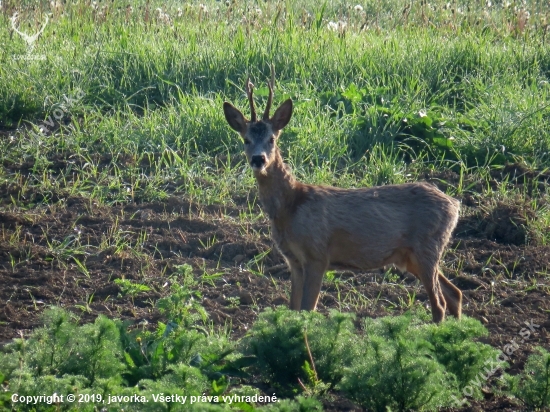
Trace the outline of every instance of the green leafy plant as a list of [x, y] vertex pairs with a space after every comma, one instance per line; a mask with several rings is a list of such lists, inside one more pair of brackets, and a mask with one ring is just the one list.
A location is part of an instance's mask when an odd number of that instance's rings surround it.
[[326, 384], [319, 379], [315, 366], [315, 364], [308, 341], [307, 335], [307, 331], [304, 331], [304, 340], [306, 347], [309, 359], [309, 361], [305, 361], [302, 369], [307, 379], [305, 383], [298, 379], [298, 381], [303, 390], [305, 395], [309, 397], [321, 395], [329, 389], [330, 389], [330, 385]]
[[94, 323], [78, 326], [73, 318], [65, 310], [54, 308], [45, 312], [43, 318], [45, 326], [36, 330], [29, 339], [17, 339], [3, 348], [0, 357], [0, 370], [7, 372], [6, 378], [10, 383], [10, 390], [19, 393], [32, 394], [55, 393], [71, 393], [72, 387], [83, 387], [92, 386], [101, 380], [120, 375], [124, 368], [122, 360], [122, 350], [119, 343], [119, 331], [115, 322], [100, 315]]
[[148, 286], [141, 284], [133, 282], [127, 279], [115, 279], [114, 282], [119, 286], [121, 290], [121, 294], [124, 296], [128, 295], [132, 297], [132, 298], [143, 292], [149, 291], [150, 289]]
[[0, 374], [0, 407], [6, 407], [6, 409], [9, 401], [10, 403], [12, 393], [7, 388], [5, 385], [6, 377], [1, 371]]
[[317, 399], [309, 397], [298, 396], [293, 400], [284, 400], [280, 402], [268, 405], [259, 409], [260, 411], [279, 412], [319, 412], [323, 411], [322, 405]]
[[520, 400], [526, 407], [534, 409], [542, 409], [550, 407], [550, 352], [540, 346], [536, 348], [537, 353], [530, 355], [526, 362], [524, 370], [521, 374], [515, 376], [505, 375], [505, 381], [508, 387], [507, 393], [511, 394]]
[[[75, 393], [99, 394], [105, 398], [109, 395], [129, 396], [133, 395], [148, 396], [155, 394], [189, 396], [207, 393], [211, 396], [220, 396], [228, 390], [231, 377], [247, 378], [246, 369], [255, 362], [255, 358], [235, 353], [233, 344], [224, 335], [206, 334], [197, 330], [159, 323], [157, 330], [153, 332], [131, 328], [129, 323], [116, 322], [100, 316], [92, 323], [78, 326], [75, 318], [61, 308], [51, 308], [43, 314], [44, 327], [35, 330], [29, 339], [17, 339], [0, 349], [0, 362], [2, 393], [16, 393], [28, 395], [41, 395], [54, 392], [60, 395]], [[119, 400], [110, 406], [128, 409], [132, 404]], [[10, 405], [10, 399], [2, 395], [0, 401]], [[208, 409], [206, 405], [196, 406], [197, 410]]]
[[423, 339], [418, 327], [410, 314], [397, 317], [389, 317], [365, 320], [365, 337], [360, 341], [361, 353], [352, 366], [347, 369], [342, 382], [339, 386], [349, 397], [370, 410], [378, 411], [395, 410], [401, 411], [414, 410], [432, 410], [451, 405], [451, 395], [457, 395], [455, 377], [444, 370], [443, 366], [431, 356], [431, 345]]
[[159, 310], [166, 315], [171, 322], [186, 327], [191, 327], [199, 320], [206, 321], [208, 315], [200, 303], [202, 296], [198, 288], [199, 283], [194, 276], [192, 267], [187, 264], [176, 266], [174, 274], [169, 278], [170, 282], [170, 293], [167, 297], [160, 299], [157, 303]]
[[134, 299], [141, 293], [149, 291], [151, 289], [147, 286], [139, 283], [135, 283], [127, 279], [115, 279], [114, 282], [119, 286], [121, 290], [119, 296], [130, 296], [133, 306], [134, 304]]
[[353, 315], [333, 312], [327, 317], [315, 312], [296, 312], [283, 307], [275, 310], [269, 309], [262, 313], [243, 343], [243, 352], [257, 357], [256, 371], [266, 380], [285, 391], [296, 391], [299, 386], [299, 380], [311, 384], [318, 390], [322, 382], [326, 382], [326, 389], [336, 385], [342, 377], [343, 367], [350, 364], [354, 355], [353, 339], [354, 335]]
[[452, 318], [438, 325], [428, 324], [423, 327], [426, 341], [431, 345], [431, 352], [437, 361], [444, 367], [446, 371], [453, 374], [456, 378], [459, 391], [468, 385], [473, 388], [472, 398], [482, 399], [481, 384], [470, 384], [475, 381], [485, 383], [487, 374], [486, 370], [493, 370], [504, 369], [508, 364], [497, 359], [500, 351], [486, 344], [473, 340], [488, 335], [487, 330], [478, 320], [464, 316], [460, 321]]

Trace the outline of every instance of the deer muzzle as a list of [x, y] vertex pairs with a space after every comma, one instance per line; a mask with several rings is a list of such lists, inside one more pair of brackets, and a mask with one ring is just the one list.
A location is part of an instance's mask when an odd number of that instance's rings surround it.
[[250, 164], [253, 169], [255, 169], [259, 170], [263, 169], [266, 163], [266, 156], [262, 154], [260, 155], [255, 155], [251, 157]]

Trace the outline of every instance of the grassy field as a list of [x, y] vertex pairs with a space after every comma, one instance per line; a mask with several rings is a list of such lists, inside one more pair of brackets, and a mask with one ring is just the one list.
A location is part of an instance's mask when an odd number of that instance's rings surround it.
[[[242, 143], [224, 120], [222, 105], [227, 99], [248, 114], [244, 84], [249, 75], [256, 88], [257, 105], [264, 107], [271, 63], [276, 71], [275, 106], [290, 96], [295, 105], [293, 118], [280, 139], [283, 155], [299, 179], [309, 183], [356, 187], [426, 180], [462, 201], [462, 215], [442, 269], [465, 293], [465, 313], [486, 325], [490, 335], [480, 340], [497, 348], [512, 340], [527, 320], [542, 326], [509, 363], [511, 376], [520, 374], [535, 346], [544, 344], [550, 324], [550, 49], [549, 44], [550, 10], [544, 1], [392, 1], [344, 2], [286, 1], [242, 2], [238, 0], [194, 2], [158, 1], [1, 1], [0, 12], [0, 343], [29, 334], [44, 323], [39, 319], [45, 307], [56, 305], [72, 310], [83, 324], [102, 314], [110, 318], [131, 319], [151, 332], [161, 322], [187, 319], [187, 312], [160, 310], [157, 301], [175, 296], [200, 304], [189, 311], [209, 318], [211, 333], [221, 327], [234, 343], [244, 336], [265, 308], [288, 303], [290, 277], [270, 240], [267, 221], [258, 202], [254, 179], [242, 156]], [[397, 314], [426, 305], [427, 297], [416, 280], [389, 270], [381, 273], [328, 273], [319, 311], [326, 314], [331, 309], [355, 313], [359, 319]], [[327, 410], [355, 410], [372, 404], [316, 384], [318, 376], [292, 394], [318, 395]], [[482, 395], [471, 402], [483, 409], [528, 407], [520, 398], [498, 391], [490, 380]], [[175, 285], [190, 266], [194, 274], [184, 290], [174, 290]], [[266, 394], [275, 387], [265, 381], [258, 388]]]

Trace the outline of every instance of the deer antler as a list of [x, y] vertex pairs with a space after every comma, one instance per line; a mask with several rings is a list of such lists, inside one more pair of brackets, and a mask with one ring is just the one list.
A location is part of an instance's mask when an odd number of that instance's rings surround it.
[[275, 84], [275, 71], [273, 63], [271, 65], [271, 79], [269, 83], [268, 82], [269, 92], [268, 100], [263, 116], [263, 120], [269, 120], [270, 112], [271, 107], [273, 98], [273, 91]]
[[253, 98], [253, 89], [254, 85], [250, 82], [250, 77], [248, 77], [247, 84], [247, 94], [249, 101], [251, 113], [251, 122], [255, 122], [257, 121], [257, 117]]

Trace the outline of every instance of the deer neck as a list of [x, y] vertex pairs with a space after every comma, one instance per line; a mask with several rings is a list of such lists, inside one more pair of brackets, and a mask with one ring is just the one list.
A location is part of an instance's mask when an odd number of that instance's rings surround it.
[[293, 203], [295, 195], [296, 180], [292, 174], [290, 169], [283, 161], [282, 157], [278, 151], [274, 161], [268, 167], [263, 174], [257, 173], [256, 177], [258, 184], [260, 201], [264, 210], [271, 220], [284, 219], [290, 211], [289, 205]]

